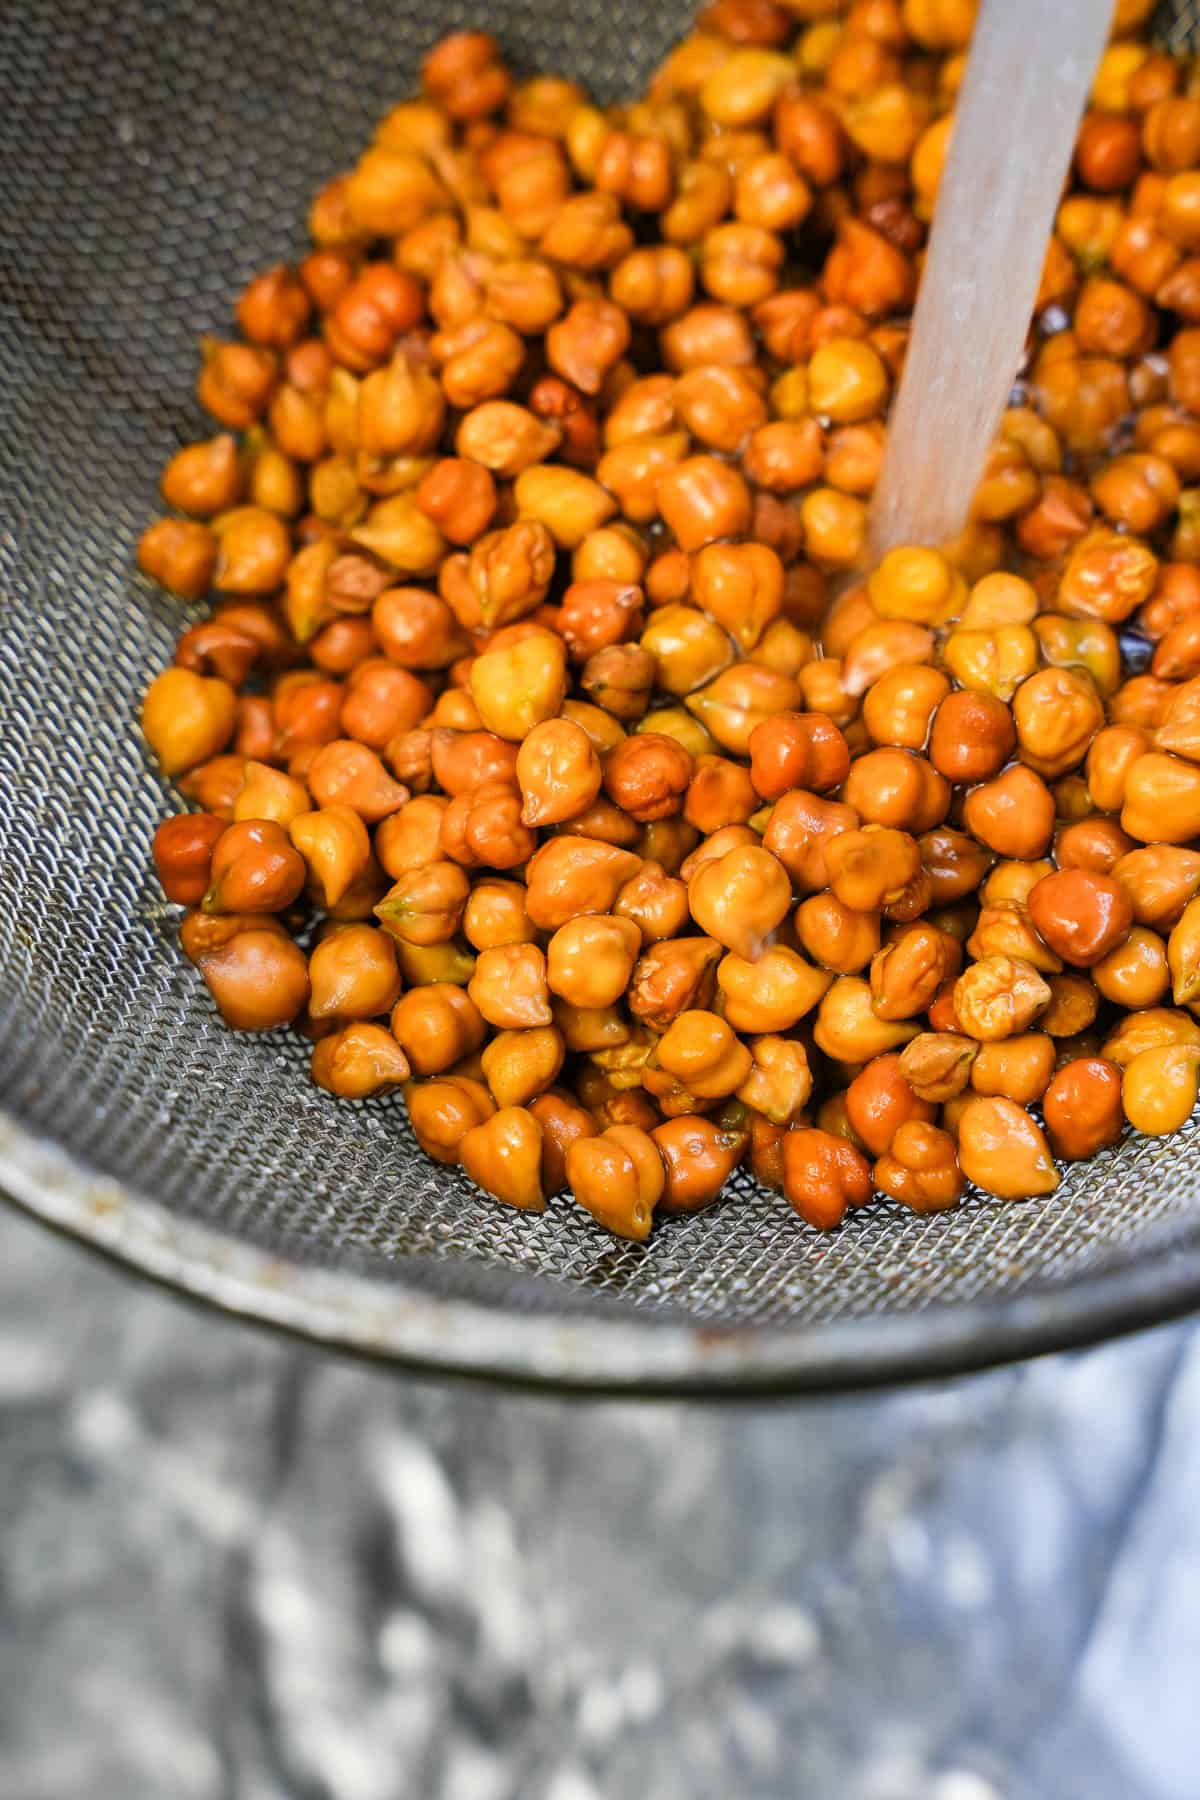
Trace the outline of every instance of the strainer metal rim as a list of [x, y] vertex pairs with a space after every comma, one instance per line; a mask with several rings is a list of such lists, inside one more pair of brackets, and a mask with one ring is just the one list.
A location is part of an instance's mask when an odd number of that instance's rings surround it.
[[1166, 1243], [1131, 1267], [1080, 1277], [1068, 1288], [890, 1315], [880, 1314], [798, 1327], [653, 1324], [643, 1319], [537, 1317], [428, 1293], [406, 1281], [403, 1261], [380, 1273], [321, 1268], [278, 1257], [233, 1236], [181, 1216], [86, 1166], [0, 1109], [0, 1197], [84, 1246], [190, 1300], [329, 1349], [433, 1376], [472, 1378], [499, 1385], [627, 1398], [784, 1398], [937, 1379], [1089, 1344], [1163, 1323], [1200, 1307], [1200, 1245]]

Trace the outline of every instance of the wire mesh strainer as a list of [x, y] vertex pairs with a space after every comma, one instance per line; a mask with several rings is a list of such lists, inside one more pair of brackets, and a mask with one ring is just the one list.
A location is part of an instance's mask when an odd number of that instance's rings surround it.
[[[1072, 1172], [1053, 1199], [1016, 1206], [975, 1199], [954, 1214], [922, 1220], [877, 1202], [830, 1239], [802, 1230], [784, 1204], [742, 1183], [724, 1205], [661, 1229], [646, 1247], [613, 1243], [564, 1200], [540, 1218], [506, 1212], [415, 1152], [400, 1102], [340, 1105], [310, 1086], [299, 1041], [241, 1039], [218, 1027], [196, 975], [181, 958], [149, 864], [149, 836], [169, 805], [132, 728], [141, 690], [170, 656], [181, 610], [132, 574], [133, 542], [154, 505], [155, 472], [178, 443], [204, 426], [188, 400], [197, 331], [227, 327], [231, 297], [256, 268], [297, 251], [309, 192], [355, 153], [381, 109], [403, 93], [432, 38], [480, 16], [459, 0], [431, 12], [402, 0], [369, 11], [355, 0], [200, 0], [187, 8], [106, 0], [32, 0], [0, 15], [0, 393], [0, 1100], [0, 1184], [42, 1216], [193, 1292], [327, 1339], [430, 1365], [612, 1388], [765, 1390], [931, 1372], [1084, 1338], [1188, 1305], [1200, 1294], [1200, 1178], [1192, 1136], [1131, 1146]], [[607, 99], [633, 90], [687, 20], [685, 3], [649, 10], [630, 0], [575, 0], [567, 18], [533, 0], [504, 0], [487, 14], [518, 66], [567, 69]]]

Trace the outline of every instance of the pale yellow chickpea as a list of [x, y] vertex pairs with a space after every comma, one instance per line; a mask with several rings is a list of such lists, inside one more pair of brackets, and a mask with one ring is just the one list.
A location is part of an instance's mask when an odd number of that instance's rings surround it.
[[553, 1084], [562, 1066], [566, 1049], [561, 1033], [554, 1025], [526, 1029], [500, 1031], [482, 1051], [481, 1064], [484, 1076], [496, 1104], [501, 1108], [526, 1105]]
[[732, 953], [722, 959], [716, 971], [725, 1017], [739, 1032], [776, 1034], [790, 1029], [816, 1007], [835, 980], [830, 970], [815, 967], [796, 951], [781, 944], [766, 950], [754, 961]]
[[1126, 1118], [1135, 1129], [1151, 1136], [1179, 1131], [1193, 1113], [1200, 1084], [1200, 1049], [1194, 1046], [1173, 1044], [1143, 1051], [1132, 1059], [1125, 1068], [1122, 1083], [1122, 1103]]
[[1008, 1037], [1027, 1030], [1051, 998], [1051, 990], [1037, 969], [1022, 959], [1006, 956], [989, 956], [969, 966], [958, 979], [954, 987], [953, 1004], [961, 1029], [972, 1037], [984, 1042]]
[[836, 979], [820, 1003], [813, 1033], [817, 1047], [838, 1062], [861, 1063], [900, 1048], [917, 1035], [918, 1027], [906, 1021], [888, 1021], [880, 1019], [873, 1010], [871, 986], [859, 977], [846, 976]]
[[1042, 1130], [1024, 1108], [1005, 1097], [977, 1097], [966, 1102], [957, 1119], [959, 1159], [963, 1174], [980, 1188], [999, 1197], [1013, 1199], [1032, 1197], [1053, 1193], [1061, 1180]]
[[813, 1090], [813, 1079], [804, 1045], [800, 1041], [775, 1035], [755, 1037], [749, 1044], [754, 1063], [751, 1072], [736, 1091], [738, 1100], [775, 1124], [792, 1125], [808, 1102]]

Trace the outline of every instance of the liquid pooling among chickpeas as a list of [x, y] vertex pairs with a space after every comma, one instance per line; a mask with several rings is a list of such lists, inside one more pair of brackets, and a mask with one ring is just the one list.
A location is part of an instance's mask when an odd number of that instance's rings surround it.
[[346, 1102], [399, 1088], [421, 1148], [511, 1206], [536, 1210], [561, 1191], [622, 1238], [714, 1201], [739, 1163], [821, 1230], [879, 1193], [923, 1214], [955, 1206], [970, 1183], [1004, 1200], [1053, 1192], [1061, 1163], [1189, 1120], [1200, 1080], [1200, 75], [1146, 42], [1146, 0], [1120, 0], [1041, 277], [1027, 360], [962, 534], [943, 546], [901, 545], [863, 571], [869, 512], [973, 21], [972, 0], [713, 0], [637, 101], [605, 110], [560, 76], [516, 80], [484, 32], [448, 37], [425, 58], [422, 97], [397, 104], [353, 165], [314, 198], [309, 255], [254, 278], [237, 303], [238, 337], [204, 343], [198, 393], [217, 434], [178, 450], [161, 477], [167, 512], [141, 538], [141, 568], [185, 602], [217, 596], [146, 695], [141, 725], [162, 769], [194, 808], [160, 826], [153, 853], [185, 949], [232, 1029], [297, 1028], [312, 1042], [312, 1079]]

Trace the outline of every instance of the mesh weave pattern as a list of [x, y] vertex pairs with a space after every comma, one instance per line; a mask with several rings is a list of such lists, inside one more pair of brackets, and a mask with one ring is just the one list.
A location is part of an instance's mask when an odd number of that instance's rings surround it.
[[[407, 89], [419, 55], [440, 31], [481, 17], [459, 0], [430, 13], [402, 0], [368, 11], [354, 0], [200, 0], [186, 8], [105, 0], [30, 0], [0, 11], [0, 396], [0, 1101], [96, 1169], [183, 1213], [296, 1260], [373, 1269], [383, 1278], [546, 1312], [638, 1306], [642, 1318], [809, 1322], [1043, 1289], [1142, 1255], [1150, 1244], [1200, 1236], [1200, 1184], [1190, 1139], [1142, 1143], [1073, 1173], [1053, 1200], [1012, 1207], [975, 1198], [956, 1214], [923, 1221], [877, 1202], [828, 1240], [799, 1229], [784, 1203], [741, 1182], [723, 1206], [660, 1230], [644, 1248], [610, 1242], [563, 1199], [539, 1219], [505, 1212], [415, 1153], [399, 1102], [339, 1105], [310, 1086], [297, 1040], [239, 1038], [219, 1027], [199, 979], [180, 956], [149, 865], [149, 836], [170, 807], [132, 725], [146, 680], [168, 661], [184, 611], [132, 573], [135, 537], [155, 506], [154, 475], [176, 444], [204, 428], [189, 399], [196, 332], [227, 327], [231, 297], [255, 268], [301, 249], [300, 224], [311, 189], [350, 159], [379, 112]], [[535, 0], [505, 0], [484, 10], [520, 67], [567, 68], [605, 98], [633, 90], [685, 21], [686, 5], [645, 8], [629, 0], [575, 0], [569, 20]]]

